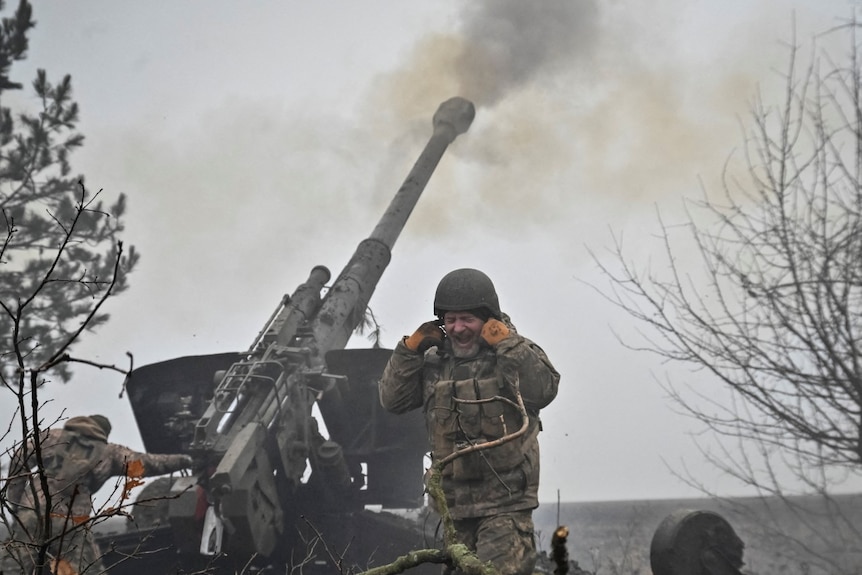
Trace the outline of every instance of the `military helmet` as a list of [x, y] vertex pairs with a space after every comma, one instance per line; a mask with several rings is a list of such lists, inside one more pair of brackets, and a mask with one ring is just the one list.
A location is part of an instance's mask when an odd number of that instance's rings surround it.
[[102, 415], [98, 414], [94, 414], [89, 416], [91, 420], [99, 426], [107, 437], [110, 433], [112, 429], [112, 426], [108, 418]]
[[445, 275], [439, 283], [436, 291], [434, 303], [434, 315], [441, 316], [447, 311], [466, 311], [478, 309], [486, 309], [494, 318], [501, 319], [501, 313], [497, 294], [494, 285], [488, 276], [479, 270], [468, 268], [461, 268], [453, 271]]

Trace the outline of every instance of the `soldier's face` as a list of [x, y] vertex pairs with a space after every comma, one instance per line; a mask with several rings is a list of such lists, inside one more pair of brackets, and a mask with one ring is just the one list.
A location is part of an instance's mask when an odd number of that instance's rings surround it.
[[453, 353], [456, 357], [463, 358], [467, 358], [475, 356], [479, 352], [481, 341], [481, 333], [484, 321], [471, 313], [465, 312], [446, 312], [443, 318], [446, 331], [452, 345]]

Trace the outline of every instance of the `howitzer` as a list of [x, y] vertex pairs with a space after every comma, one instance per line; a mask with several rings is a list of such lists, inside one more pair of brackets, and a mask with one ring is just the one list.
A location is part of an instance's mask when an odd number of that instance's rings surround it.
[[[254, 556], [270, 557], [285, 553], [299, 516], [318, 520], [328, 513], [349, 513], [373, 504], [388, 507], [414, 507], [422, 495], [422, 458], [427, 448], [421, 413], [416, 417], [391, 417], [380, 408], [375, 384], [390, 353], [387, 349], [353, 350], [343, 349], [365, 315], [368, 302], [390, 259], [391, 250], [448, 145], [469, 127], [475, 114], [472, 103], [457, 97], [444, 102], [433, 116], [433, 134], [370, 236], [359, 244], [353, 256], [327, 290], [331, 272], [323, 266], [314, 266], [305, 282], [283, 299], [246, 353], [176, 359], [135, 370], [126, 385], [146, 449], [155, 452], [188, 452], [196, 461], [196, 477], [179, 478], [170, 485], [168, 516], [174, 545], [181, 554], [230, 555], [242, 561]], [[323, 421], [315, 419], [313, 406], [317, 406]]]

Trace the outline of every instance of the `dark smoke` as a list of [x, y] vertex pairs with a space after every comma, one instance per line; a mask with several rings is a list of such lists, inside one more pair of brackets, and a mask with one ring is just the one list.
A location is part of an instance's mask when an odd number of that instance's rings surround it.
[[599, 13], [595, 0], [576, 1], [562, 0], [531, 2], [520, 0], [469, 2], [461, 15], [463, 42], [461, 51], [455, 62], [455, 72], [460, 88], [460, 94], [481, 106], [492, 106], [515, 90], [523, 87], [544, 74], [572, 64], [586, 56], [593, 44], [597, 33]]
[[435, 188], [410, 226], [432, 235], [459, 228], [476, 213], [497, 223], [492, 230], [533, 229], [550, 221], [577, 223], [583, 234], [608, 218], [627, 217], [656, 202], [674, 202], [684, 195], [698, 195], [701, 182], [713, 190], [720, 187], [719, 177], [729, 154], [739, 145], [739, 119], [771, 54], [755, 49], [763, 35], [761, 27], [735, 28], [735, 41], [706, 50], [696, 50], [704, 36], [687, 30], [687, 3], [677, 0], [660, 0], [647, 6], [634, 1], [562, 0], [476, 0], [462, 4], [451, 33], [431, 33], [419, 39], [398, 68], [375, 80], [367, 105], [381, 141], [392, 141], [410, 125], [412, 144], [395, 146], [392, 165], [409, 162], [402, 152], [420, 148], [428, 134], [428, 118], [441, 101], [458, 94], [477, 104], [477, 120], [451, 151], [463, 160], [452, 167], [444, 161], [431, 183]]

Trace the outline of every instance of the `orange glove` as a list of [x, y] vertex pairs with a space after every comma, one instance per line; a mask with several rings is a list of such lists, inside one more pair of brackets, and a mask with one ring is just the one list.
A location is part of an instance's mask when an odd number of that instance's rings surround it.
[[502, 322], [494, 318], [490, 318], [485, 323], [482, 329], [481, 336], [487, 344], [493, 347], [509, 335], [510, 331], [508, 327]]
[[435, 346], [442, 346], [445, 333], [436, 320], [423, 323], [411, 336], [404, 338], [404, 343], [410, 350], [423, 353], [428, 349]]

